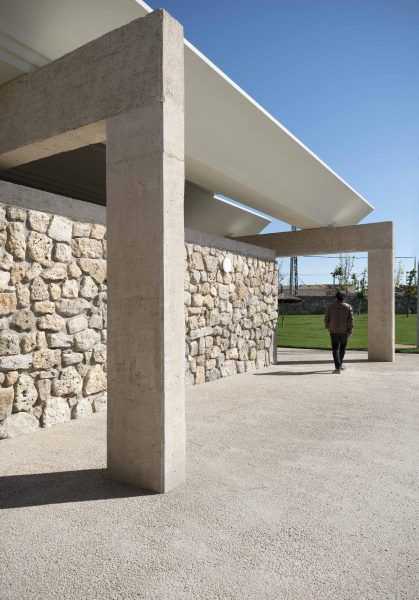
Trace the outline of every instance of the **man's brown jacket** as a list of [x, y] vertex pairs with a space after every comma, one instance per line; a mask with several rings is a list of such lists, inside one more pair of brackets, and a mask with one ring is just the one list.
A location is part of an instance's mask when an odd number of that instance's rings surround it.
[[352, 308], [349, 304], [337, 301], [327, 307], [326, 313], [324, 319], [325, 327], [332, 333], [351, 333], [353, 329], [354, 323]]

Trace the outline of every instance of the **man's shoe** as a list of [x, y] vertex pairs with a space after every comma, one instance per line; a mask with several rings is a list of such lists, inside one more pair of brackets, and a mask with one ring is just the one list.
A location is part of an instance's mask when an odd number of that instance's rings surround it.
[[341, 372], [340, 368], [336, 368], [333, 372], [333, 374], [340, 374]]

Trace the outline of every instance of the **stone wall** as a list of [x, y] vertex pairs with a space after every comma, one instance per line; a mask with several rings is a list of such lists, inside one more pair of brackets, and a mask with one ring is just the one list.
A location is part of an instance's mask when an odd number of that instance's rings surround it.
[[[106, 409], [106, 229], [103, 224], [73, 220], [68, 214], [87, 214], [84, 206], [70, 206], [72, 201], [19, 186], [7, 189], [14, 201], [63, 211], [67, 216], [31, 209], [23, 206], [0, 204], [0, 439], [10, 437], [101, 411]], [[276, 263], [270, 251], [186, 229], [185, 269], [186, 383], [200, 383], [269, 365], [276, 349], [273, 344], [277, 313], [277, 276]], [[224, 272], [222, 265], [225, 256], [230, 257], [233, 269], [230, 273]], [[95, 215], [104, 222], [104, 214], [90, 210], [89, 217]], [[37, 202], [30, 202], [29, 191]]]
[[[334, 301], [333, 296], [302, 296], [303, 303], [293, 304], [281, 304], [279, 310], [280, 314], [302, 314], [306, 315], [311, 314], [324, 314], [328, 305]], [[417, 310], [416, 298], [410, 298], [403, 296], [395, 295], [395, 310], [396, 314], [406, 314], [408, 307], [410, 312], [415, 314]], [[368, 314], [368, 300], [362, 300], [359, 302], [355, 295], [349, 295], [348, 300], [357, 314], [359, 309], [361, 314]]]
[[69, 218], [14, 206], [0, 206], [0, 439], [41, 427], [47, 427], [102, 410], [106, 404], [106, 232], [104, 225], [73, 221]]
[[[200, 383], [270, 365], [272, 361], [277, 315], [277, 296], [278, 282], [277, 265], [274, 259], [262, 258], [246, 254], [243, 247], [240, 251], [220, 248], [224, 242], [219, 242], [216, 247], [194, 243], [186, 243], [185, 298], [186, 342], [186, 383]], [[223, 262], [229, 256], [232, 266], [232, 272], [223, 272]]]

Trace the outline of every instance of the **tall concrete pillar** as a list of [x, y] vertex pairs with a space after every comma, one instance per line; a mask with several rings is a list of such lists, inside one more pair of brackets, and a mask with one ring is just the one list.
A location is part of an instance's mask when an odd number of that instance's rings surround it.
[[151, 24], [154, 44], [146, 59], [153, 64], [153, 79], [145, 82], [144, 106], [107, 119], [107, 204], [108, 260], [108, 470], [114, 478], [159, 493], [166, 492], [184, 480], [185, 464], [184, 363], [184, 319], [183, 296], [184, 266], [184, 82], [183, 31], [180, 25], [162, 10]]
[[372, 361], [394, 361], [395, 329], [394, 271], [394, 250], [390, 248], [376, 250], [369, 250], [368, 255], [368, 358]]

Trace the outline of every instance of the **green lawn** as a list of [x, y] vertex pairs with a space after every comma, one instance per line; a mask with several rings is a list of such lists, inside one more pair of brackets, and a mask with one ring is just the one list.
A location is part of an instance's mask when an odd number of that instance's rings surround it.
[[[330, 337], [328, 331], [324, 328], [322, 315], [285, 315], [285, 327], [281, 328], [281, 315], [279, 320], [278, 337], [278, 346], [282, 347], [305, 348], [330, 349]], [[416, 344], [416, 315], [407, 316], [398, 314], [396, 317], [396, 344]], [[367, 350], [367, 331], [368, 315], [355, 315], [355, 325], [354, 332], [349, 340], [348, 349]]]

